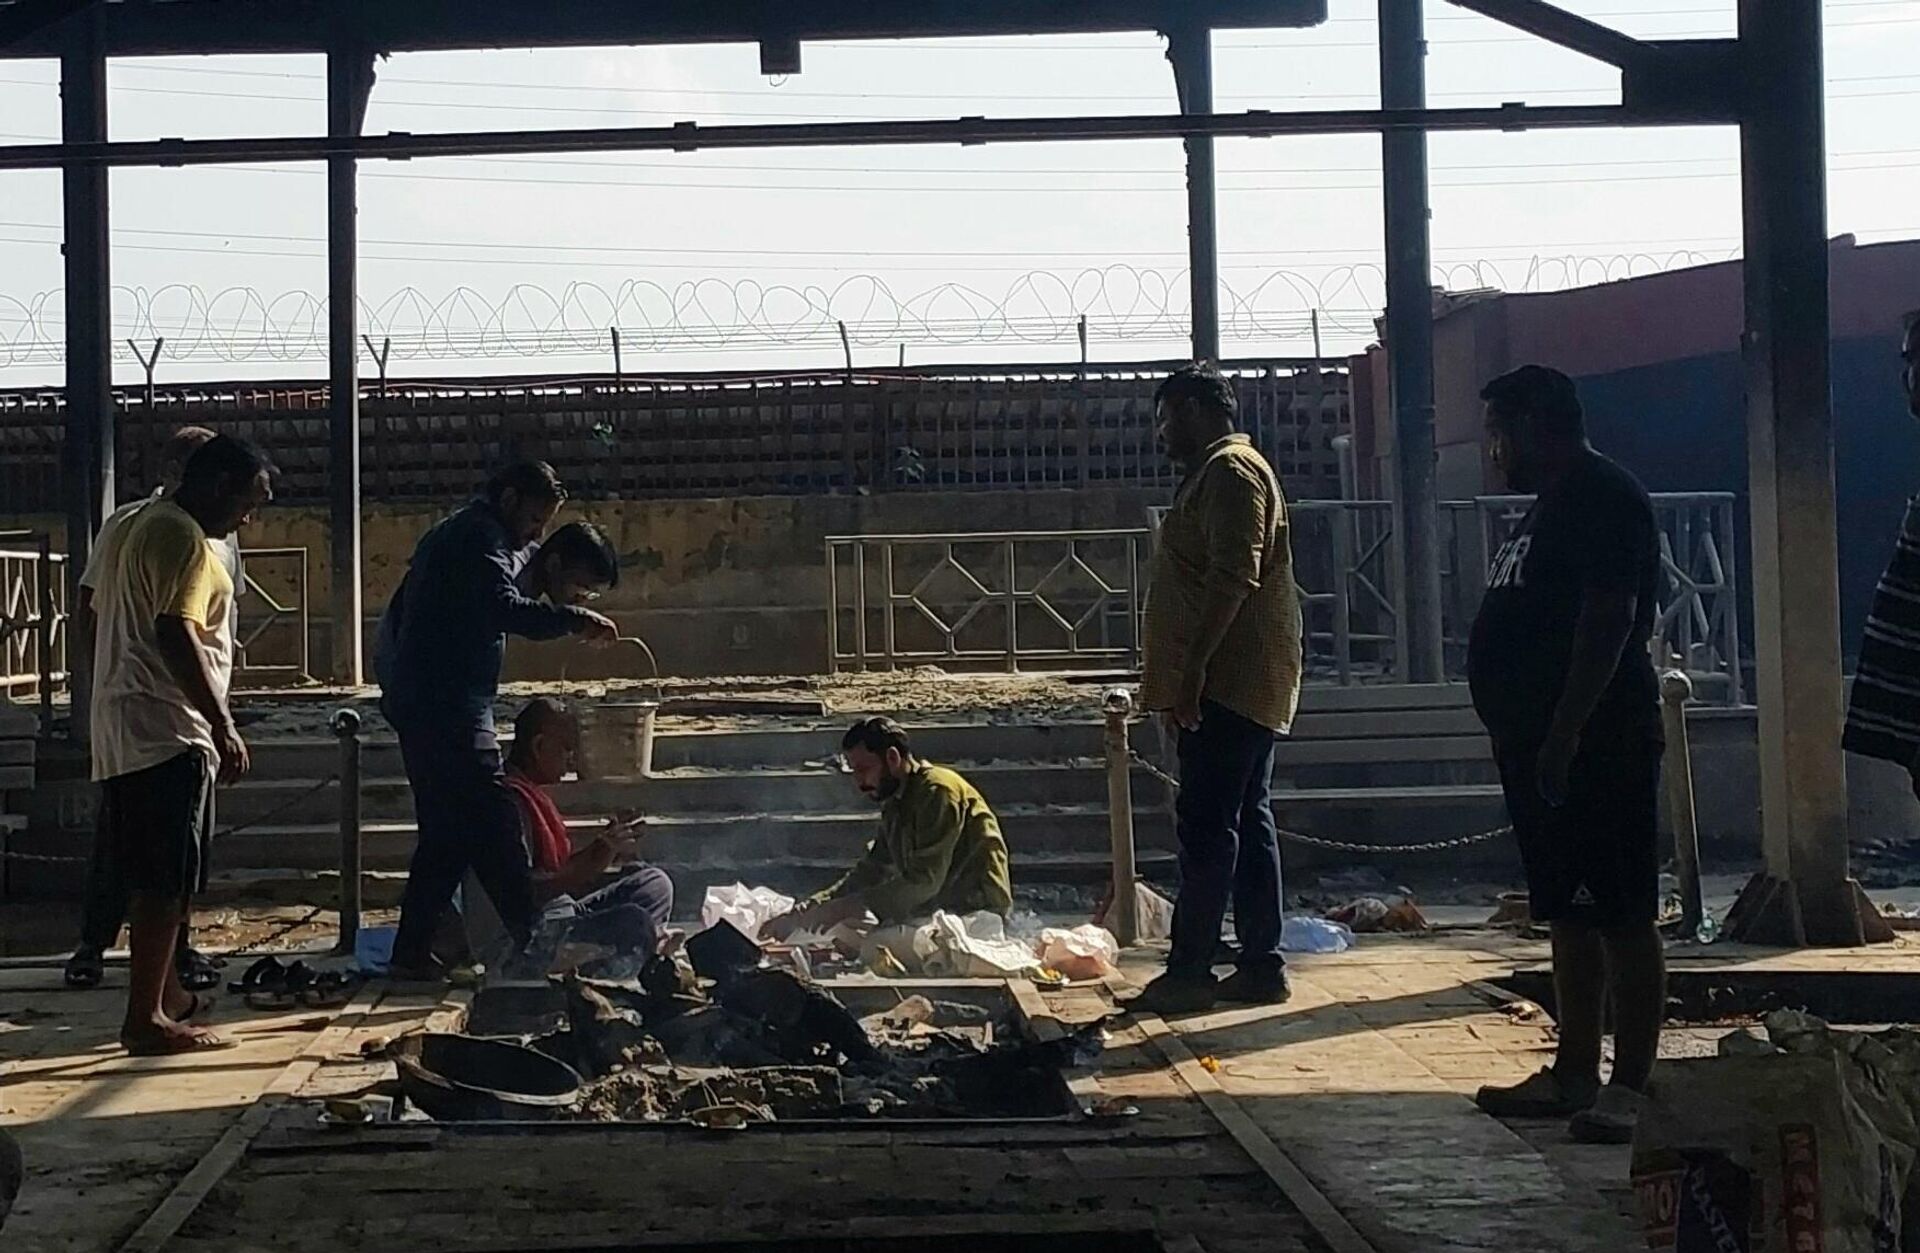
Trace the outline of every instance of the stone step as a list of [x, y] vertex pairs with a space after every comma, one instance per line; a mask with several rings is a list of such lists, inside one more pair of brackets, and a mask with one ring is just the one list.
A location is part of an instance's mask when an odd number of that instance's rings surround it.
[[[647, 857], [715, 865], [814, 857], [850, 862], [872, 837], [876, 820], [871, 811], [799, 815], [723, 814], [651, 815], [643, 820], [642, 850]], [[214, 863], [223, 870], [288, 868], [306, 870], [338, 868], [339, 842], [337, 827], [330, 824], [264, 824], [221, 836], [215, 843]], [[1110, 846], [1109, 820], [1103, 809], [1088, 806], [1051, 808], [1026, 806], [1003, 808], [998, 815], [1011, 847], [1027, 853], [1102, 852]], [[364, 822], [361, 843], [363, 866], [368, 869], [404, 869], [411, 854], [417, 830], [410, 820]], [[1156, 824], [1150, 811], [1141, 814], [1136, 824], [1136, 843], [1171, 847], [1172, 823], [1164, 814]], [[568, 820], [570, 828], [586, 834], [601, 825], [599, 819], [583, 817]]]
[[[843, 723], [785, 726], [716, 730], [663, 726], [655, 736], [654, 767], [660, 770], [687, 768], [723, 769], [797, 767], [828, 764], [838, 754]], [[1062, 761], [1102, 755], [1104, 727], [1092, 722], [1064, 724], [944, 724], [910, 727], [916, 752], [936, 761]], [[331, 736], [305, 737], [263, 736], [249, 744], [256, 774], [269, 777], [323, 777], [338, 770], [339, 742]], [[362, 739], [362, 770], [364, 775], [398, 775], [403, 773], [396, 739], [384, 734]], [[1151, 735], [1136, 727], [1136, 743], [1147, 744]]]
[[[596, 815], [631, 809], [664, 815], [706, 813], [832, 813], [861, 803], [851, 777], [834, 767], [788, 769], [676, 769], [647, 777], [563, 782], [552, 789], [563, 812]], [[1385, 805], [1445, 803], [1458, 797], [1449, 789], [1495, 786], [1498, 776], [1492, 761], [1464, 753], [1447, 759], [1343, 762], [1320, 758], [1300, 764], [1282, 755], [1275, 766], [1274, 785], [1283, 791], [1328, 792], [1326, 804], [1348, 804], [1348, 793], [1365, 792]], [[1067, 761], [956, 763], [993, 805], [1100, 804], [1106, 800], [1106, 768], [1098, 757]], [[218, 794], [219, 819], [222, 827], [271, 821], [281, 824], [319, 824], [337, 820], [339, 793], [334, 787], [318, 788], [316, 778], [274, 778], [258, 773]], [[363, 821], [399, 821], [412, 817], [412, 797], [403, 774], [362, 776], [361, 800]], [[1133, 769], [1135, 805], [1156, 805], [1165, 801], [1165, 786], [1143, 766]], [[1435, 789], [1435, 796], [1422, 799], [1416, 789]]]
[[[1455, 786], [1276, 790], [1274, 807], [1281, 826], [1330, 839], [1386, 845], [1452, 838], [1501, 825], [1505, 808], [1497, 785], [1475, 784]], [[690, 813], [647, 815], [642, 821], [646, 854], [695, 864], [740, 865], [797, 858], [851, 859], [872, 835], [875, 819], [871, 810], [802, 814]], [[216, 846], [216, 864], [225, 869], [325, 869], [339, 866], [338, 827], [330, 823], [266, 823], [222, 836]], [[1054, 854], [1101, 853], [1110, 845], [1109, 819], [1101, 805], [1016, 805], [997, 809], [1010, 845], [1016, 852]], [[409, 819], [366, 821], [362, 828], [362, 864], [369, 869], [403, 869], [411, 852], [416, 829]], [[1135, 842], [1142, 849], [1173, 849], [1173, 817], [1156, 807], [1136, 809]], [[568, 821], [574, 830], [587, 833], [600, 824], [599, 817], [580, 814]], [[1381, 810], [1397, 814], [1391, 840], [1379, 837]], [[1325, 861], [1310, 849], [1301, 855]]]
[[[848, 867], [846, 860], [808, 859], [722, 866], [663, 860], [654, 861], [673, 878], [676, 892], [675, 916], [686, 920], [695, 917], [708, 887], [739, 882], [768, 886], [797, 897], [824, 888]], [[271, 870], [237, 870], [214, 874], [207, 890], [196, 897], [197, 904], [214, 907], [242, 903], [334, 906], [338, 899], [338, 874], [331, 871]], [[1080, 855], [1014, 855], [1012, 867], [1016, 899], [1029, 899], [1050, 889], [1077, 888], [1094, 895], [1110, 878], [1110, 865], [1105, 857]], [[365, 871], [362, 876], [362, 904], [369, 909], [398, 907], [407, 877], [403, 871]], [[1177, 876], [1172, 853], [1144, 851], [1137, 858], [1138, 873], [1153, 882], [1169, 886]]]
[[[629, 808], [656, 814], [723, 813], [833, 813], [865, 804], [851, 775], [834, 768], [775, 770], [678, 770], [649, 777], [562, 782], [550, 790], [564, 814], [604, 815]], [[1094, 758], [1077, 762], [961, 764], [958, 768], [996, 805], [1105, 803], [1107, 785], [1104, 764]], [[318, 779], [267, 779], [256, 775], [219, 791], [219, 822], [223, 827], [268, 820], [283, 824], [322, 823], [337, 820], [340, 793], [335, 786], [314, 790]], [[363, 821], [401, 820], [413, 817], [411, 792], [403, 775], [363, 777], [360, 790]], [[1161, 788], [1143, 769], [1136, 772], [1136, 800], [1154, 804]]]

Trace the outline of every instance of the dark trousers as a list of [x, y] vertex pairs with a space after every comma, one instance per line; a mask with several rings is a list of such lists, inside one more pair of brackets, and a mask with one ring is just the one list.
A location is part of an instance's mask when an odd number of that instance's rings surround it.
[[410, 864], [394, 951], [395, 964], [416, 965], [427, 960], [437, 926], [467, 871], [472, 869], [516, 945], [525, 946], [538, 914], [533, 895], [532, 872], [519, 809], [505, 780], [500, 751], [491, 728], [468, 726], [396, 726], [414, 803], [419, 837]]
[[[130, 903], [130, 894], [114, 852], [114, 841], [102, 832], [96, 831], [85, 887], [80, 932], [80, 947], [103, 951], [113, 948], [126, 921]], [[183, 960], [190, 948], [190, 923], [183, 919], [176, 956]]]
[[1275, 733], [1213, 702], [1204, 702], [1198, 731], [1177, 731], [1180, 787], [1176, 808], [1181, 884], [1174, 913], [1168, 973], [1197, 978], [1209, 975], [1229, 901], [1233, 906], [1242, 969], [1274, 968], [1284, 963], [1279, 946], [1282, 924], [1281, 863], [1270, 795]]
[[635, 865], [616, 880], [578, 900], [583, 916], [572, 924], [568, 938], [578, 941], [607, 944], [621, 950], [651, 954], [657, 950], [661, 935], [671, 916], [674, 897], [672, 882], [665, 871], [649, 865]]

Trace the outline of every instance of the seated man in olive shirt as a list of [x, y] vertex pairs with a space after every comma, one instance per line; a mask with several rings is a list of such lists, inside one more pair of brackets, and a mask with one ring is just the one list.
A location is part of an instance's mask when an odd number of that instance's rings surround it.
[[870, 913], [887, 927], [924, 919], [937, 910], [958, 914], [986, 911], [1006, 916], [1012, 905], [1008, 852], [996, 818], [979, 792], [957, 773], [914, 758], [905, 730], [890, 719], [875, 716], [856, 723], [843, 738], [842, 753], [862, 792], [881, 805], [880, 830], [859, 862], [843, 879], [762, 928], [764, 937], [781, 941], [802, 930], [824, 932], [842, 923], [857, 923]]

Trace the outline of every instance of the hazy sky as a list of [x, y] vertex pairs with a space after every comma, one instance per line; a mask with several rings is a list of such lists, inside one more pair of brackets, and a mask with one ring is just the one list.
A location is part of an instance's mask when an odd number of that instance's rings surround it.
[[[1078, 314], [1087, 315], [1095, 359], [1177, 355], [1185, 349], [1185, 202], [1177, 141], [365, 163], [361, 168], [362, 297], [394, 344], [395, 376], [608, 369], [607, 326], [622, 326], [628, 370], [835, 365], [840, 357], [835, 319], [849, 323], [859, 364], [944, 360], [1071, 360]], [[804, 73], [774, 84], [760, 77], [754, 47], [399, 55], [380, 64], [368, 132], [789, 120], [1171, 112], [1173, 83], [1156, 37], [1130, 37], [805, 46]], [[1737, 138], [1730, 128], [1433, 137], [1435, 279], [1456, 286], [1549, 287], [1736, 254], [1739, 234]], [[115, 313], [123, 335], [167, 337], [159, 378], [312, 377], [324, 373], [324, 175], [320, 165], [113, 171]], [[1381, 300], [1379, 140], [1372, 136], [1220, 142], [1224, 344], [1228, 355], [1309, 352], [1309, 310], [1319, 309], [1328, 353], [1364, 345]], [[1920, 0], [1832, 0], [1827, 4], [1831, 229], [1871, 240], [1920, 236], [1920, 150], [1911, 138], [1920, 89]], [[317, 133], [324, 129], [322, 60], [291, 57], [115, 61], [109, 74], [113, 139]], [[1378, 101], [1372, 0], [1333, 0], [1331, 22], [1315, 30], [1226, 32], [1215, 39], [1219, 109], [1364, 107]], [[1616, 102], [1617, 73], [1444, 3], [1429, 3], [1429, 89], [1435, 105]], [[61, 320], [58, 175], [0, 172], [0, 384], [55, 381]], [[1643, 37], [1732, 34], [1733, 0], [1578, 0], [1569, 6]], [[0, 62], [0, 143], [57, 137], [56, 67], [50, 62]], [[137, 381], [141, 369], [123, 345], [119, 378]]]

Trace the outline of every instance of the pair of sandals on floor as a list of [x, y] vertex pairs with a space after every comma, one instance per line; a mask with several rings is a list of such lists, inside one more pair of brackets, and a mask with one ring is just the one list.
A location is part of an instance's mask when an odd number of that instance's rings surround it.
[[[219, 986], [223, 961], [190, 947], [182, 949], [177, 958], [177, 968], [182, 987], [190, 993], [208, 992]], [[72, 954], [65, 965], [62, 978], [69, 989], [82, 990], [97, 988], [104, 979], [104, 951], [84, 944]]]
[[[317, 971], [299, 959], [284, 963], [276, 956], [264, 956], [255, 961], [238, 980], [229, 984], [229, 990], [243, 996], [250, 1008], [262, 1010], [287, 1009], [297, 1004], [312, 1008], [332, 1008], [346, 1003], [360, 980], [354, 973], [333, 970]], [[174, 1017], [180, 1030], [137, 1036], [122, 1035], [121, 1043], [132, 1056], [155, 1056], [219, 1050], [233, 1047], [237, 1043], [204, 1027], [192, 1025], [192, 1019], [211, 1006], [211, 998], [192, 992], [188, 1010]]]
[[[251, 1009], [276, 1010], [301, 1005], [311, 1008], [334, 1008], [348, 1001], [357, 982], [356, 976], [340, 971], [315, 971], [300, 959], [284, 964], [277, 956], [258, 958], [228, 990], [243, 995]], [[120, 1042], [132, 1056], [158, 1056], [233, 1048], [236, 1043], [192, 1022], [213, 1008], [214, 998], [209, 993], [220, 984], [222, 961], [192, 949], [185, 949], [180, 957], [179, 978], [190, 999], [185, 1010], [172, 1017], [185, 1030], [133, 1036], [123, 1033]], [[97, 950], [81, 949], [70, 958], [64, 974], [68, 987], [97, 988], [104, 976], [103, 955]]]

